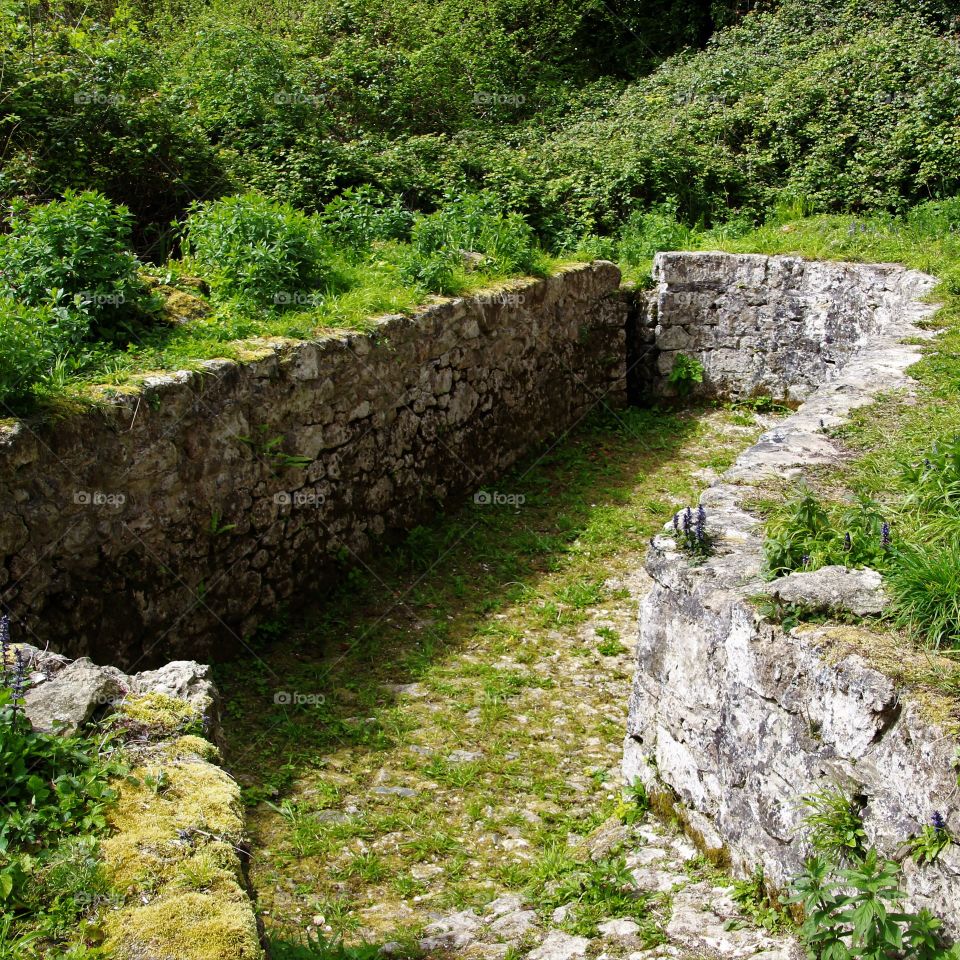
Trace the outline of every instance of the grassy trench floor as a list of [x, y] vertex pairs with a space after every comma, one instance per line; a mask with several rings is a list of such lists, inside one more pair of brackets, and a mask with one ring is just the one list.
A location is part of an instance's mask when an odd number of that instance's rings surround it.
[[[414, 530], [405, 545], [354, 571], [347, 584], [314, 615], [268, 629], [260, 655], [220, 670], [226, 702], [227, 764], [244, 786], [253, 838], [252, 877], [268, 932], [276, 944], [296, 942], [309, 930], [350, 943], [398, 941], [413, 937], [439, 912], [482, 905], [504, 891], [523, 892], [548, 915], [551, 892], [576, 865], [570, 855], [570, 834], [585, 836], [623, 804], [616, 784], [632, 666], [631, 644], [637, 597], [643, 588], [642, 560], [649, 537], [757, 436], [761, 427], [752, 413], [709, 408], [675, 413], [631, 409], [602, 415], [491, 487], [511, 502], [467, 506], [430, 527]], [[580, 911], [566, 923], [571, 932], [591, 936], [598, 920], [617, 914], [616, 904], [602, 902]], [[641, 932], [651, 944], [659, 941], [651, 918]], [[631, 903], [630, 916], [643, 921], [642, 904]]]

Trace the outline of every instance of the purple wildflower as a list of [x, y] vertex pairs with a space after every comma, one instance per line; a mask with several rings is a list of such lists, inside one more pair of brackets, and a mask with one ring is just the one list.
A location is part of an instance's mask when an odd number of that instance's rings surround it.
[[7, 669], [10, 644], [9, 616], [5, 615], [0, 616], [0, 669], [5, 676]]
[[890, 526], [888, 522], [884, 521], [881, 526], [881, 545], [884, 550], [890, 549], [891, 541], [891, 537]]
[[690, 507], [687, 507], [683, 514], [683, 522], [682, 524], [684, 533], [689, 540], [692, 530], [692, 511]]
[[804, 554], [801, 559], [802, 566], [805, 568], [809, 566], [811, 558], [809, 554]]
[[930, 825], [938, 832], [946, 831], [946, 822], [940, 811], [934, 811], [931, 818]]
[[844, 538], [844, 549], [849, 553], [852, 549], [852, 540], [851, 533], [847, 532]]
[[679, 514], [675, 513], [673, 516], [673, 526], [675, 534], [679, 537], [680, 531], [679, 518]]
[[12, 681], [10, 685], [11, 693], [12, 710], [14, 715], [17, 713], [20, 702], [23, 698], [26, 686], [27, 661], [18, 647], [14, 652], [14, 665]]
[[703, 505], [698, 505], [695, 529], [695, 534], [697, 541], [701, 544], [704, 542], [706, 534], [706, 513]]

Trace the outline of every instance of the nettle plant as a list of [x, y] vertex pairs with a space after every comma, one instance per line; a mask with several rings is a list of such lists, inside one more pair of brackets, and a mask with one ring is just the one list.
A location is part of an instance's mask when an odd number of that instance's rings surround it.
[[[807, 860], [803, 871], [792, 883], [792, 895], [784, 902], [801, 907], [805, 917], [800, 932], [811, 960], [957, 960], [960, 956], [960, 945], [946, 947], [939, 933], [943, 924], [926, 909], [911, 913], [903, 908], [902, 869], [899, 863], [882, 858], [875, 848], [869, 848], [861, 817], [862, 805], [836, 788], [827, 788], [803, 800], [810, 811], [804, 821], [813, 855]], [[917, 863], [933, 861], [951, 841], [944, 819], [936, 812], [929, 825], [911, 842]]]
[[679, 396], [686, 397], [690, 395], [697, 384], [702, 384], [704, 377], [704, 366], [698, 359], [690, 357], [682, 353], [677, 353], [673, 365], [667, 379], [669, 384], [676, 390]]

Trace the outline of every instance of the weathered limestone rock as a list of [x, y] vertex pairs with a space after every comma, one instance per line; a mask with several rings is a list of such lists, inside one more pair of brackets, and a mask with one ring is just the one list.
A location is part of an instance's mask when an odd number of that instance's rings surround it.
[[[693, 564], [667, 533], [654, 539], [646, 566], [655, 583], [641, 605], [637, 671], [630, 703], [624, 762], [624, 777], [643, 781], [651, 790], [668, 788], [686, 808], [690, 831], [716, 852], [721, 849], [744, 876], [760, 864], [768, 881], [781, 888], [800, 870], [805, 855], [801, 798], [829, 784], [838, 784], [863, 800], [868, 841], [890, 858], [940, 809], [954, 835], [960, 835], [960, 812], [955, 805], [957, 740], [932, 723], [893, 681], [847, 647], [843, 627], [801, 626], [788, 632], [761, 619], [750, 598], [763, 591], [761, 523], [743, 505], [762, 493], [766, 478], [800, 477], [811, 467], [838, 461], [842, 450], [823, 433], [880, 391], [911, 388], [905, 370], [920, 357], [917, 347], [903, 344], [903, 335], [924, 336], [915, 323], [933, 309], [915, 301], [934, 281], [912, 271], [741, 258], [672, 255], [661, 259], [661, 323], [669, 324], [675, 308], [692, 330], [720, 325], [736, 334], [736, 324], [767, 324], [750, 292], [773, 277], [809, 294], [812, 281], [834, 300], [812, 307], [799, 293], [777, 324], [785, 329], [782, 363], [770, 368], [779, 380], [756, 381], [750, 354], [741, 368], [728, 367], [711, 381], [717, 389], [745, 392], [822, 376], [819, 360], [807, 367], [793, 353], [789, 330], [818, 329], [830, 341], [816, 355], [835, 370], [794, 415], [767, 432], [701, 499], [718, 542], [714, 555]], [[942, 917], [948, 935], [960, 936], [960, 850], [951, 845], [933, 865], [905, 865], [908, 904]], [[879, 605], [872, 571], [791, 575], [770, 588], [789, 600], [873, 612]], [[836, 335], [848, 316], [853, 329], [869, 334], [869, 341], [846, 359], [836, 351]], [[678, 938], [713, 922], [680, 909], [667, 931]], [[714, 296], [739, 278], [744, 288], [735, 295], [744, 315], [740, 320]], [[873, 320], [839, 308], [842, 299], [874, 311]]]
[[24, 700], [24, 708], [26, 715], [35, 729], [47, 732], [58, 732], [68, 735], [74, 734], [98, 712], [104, 712], [125, 694], [123, 682], [126, 678], [116, 668], [96, 666], [88, 658], [82, 658], [64, 667], [49, 680], [27, 689]]
[[827, 566], [814, 571], [792, 573], [765, 585], [764, 592], [772, 597], [791, 604], [801, 604], [812, 610], [831, 612], [848, 612], [858, 616], [876, 615], [882, 613], [888, 604], [882, 586], [882, 576], [877, 572], [868, 568], [862, 569], [852, 569], [842, 566]]
[[560, 931], [552, 931], [540, 946], [527, 954], [527, 960], [571, 960], [585, 956], [590, 943], [587, 938], [569, 935]]
[[419, 942], [420, 949], [426, 952], [457, 949], [473, 943], [482, 923], [473, 910], [464, 910], [441, 919], [427, 926], [425, 932], [428, 936]]

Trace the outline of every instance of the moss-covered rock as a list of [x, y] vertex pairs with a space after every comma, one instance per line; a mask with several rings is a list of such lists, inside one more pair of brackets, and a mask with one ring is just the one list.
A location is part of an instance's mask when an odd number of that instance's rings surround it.
[[264, 955], [258, 939], [256, 923], [247, 898], [227, 899], [222, 892], [187, 892], [176, 890], [159, 897], [147, 905], [123, 908], [109, 919], [106, 947], [114, 956], [131, 960], [252, 960], [260, 960]]
[[263, 956], [253, 909], [246, 889], [241, 860], [244, 826], [239, 787], [229, 775], [203, 758], [217, 753], [213, 746], [200, 738], [187, 735], [149, 750], [119, 787], [119, 798], [109, 814], [111, 833], [102, 843], [102, 856], [111, 885], [124, 897], [124, 905], [104, 918], [106, 946], [119, 960], [213, 960], [254, 960]]
[[179, 733], [198, 732], [202, 731], [202, 713], [196, 706], [185, 700], [154, 692], [126, 697], [117, 709], [117, 721], [120, 726], [129, 729], [134, 729], [153, 740], [169, 737]]

